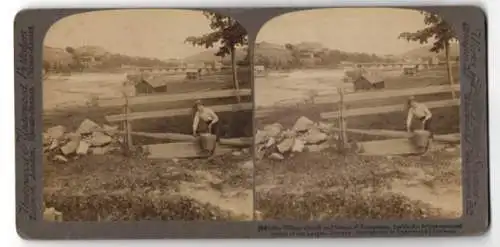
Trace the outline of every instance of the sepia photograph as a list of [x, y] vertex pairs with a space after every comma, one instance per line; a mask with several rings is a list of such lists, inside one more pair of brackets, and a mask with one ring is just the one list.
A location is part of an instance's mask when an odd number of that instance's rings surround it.
[[51, 221], [135, 221], [141, 220], [210, 221], [245, 221], [253, 219], [253, 100], [246, 30], [235, 19], [213, 12], [183, 10], [128, 9], [95, 11], [72, 15], [59, 20], [46, 33], [43, 46], [43, 219]]
[[254, 85], [255, 122], [254, 134], [255, 170], [255, 217], [261, 220], [367, 220], [454, 219], [462, 216], [462, 199], [459, 100], [459, 46], [456, 35], [449, 24], [436, 14], [414, 10], [390, 8], [337, 8], [298, 11], [280, 15], [267, 22], [258, 33], [254, 53], [255, 78]]

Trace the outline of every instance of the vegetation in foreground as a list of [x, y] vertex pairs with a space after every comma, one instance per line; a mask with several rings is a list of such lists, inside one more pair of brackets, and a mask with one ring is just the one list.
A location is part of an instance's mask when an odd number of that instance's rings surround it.
[[[332, 148], [317, 152], [299, 153], [282, 160], [262, 159], [255, 164], [256, 208], [264, 219], [294, 219], [311, 220], [348, 218], [353, 219], [401, 219], [452, 218], [459, 217], [461, 213], [460, 203], [441, 208], [422, 198], [428, 197], [438, 189], [452, 192], [448, 195], [460, 202], [461, 176], [460, 151], [458, 147], [445, 147], [441, 149], [423, 156], [397, 157], [360, 156], [355, 154], [342, 155]], [[278, 123], [287, 128], [291, 128], [297, 119], [304, 116], [315, 122], [321, 121], [320, 112], [336, 111], [333, 105], [316, 105], [309, 103], [290, 107], [286, 107], [256, 121], [256, 128], [261, 129], [264, 125]], [[404, 130], [404, 114], [396, 112], [384, 114], [349, 118], [348, 128]], [[434, 127], [437, 134], [446, 134], [459, 132], [459, 112], [458, 107], [432, 109], [434, 120]], [[408, 88], [426, 85], [438, 85], [448, 83], [445, 75], [432, 80], [402, 77], [394, 79], [388, 84], [389, 88]], [[404, 104], [405, 97], [380, 100], [378, 101], [357, 102], [349, 107], [361, 107], [381, 105]], [[419, 101], [440, 100], [452, 96], [448, 93], [417, 97]], [[348, 134], [349, 140], [356, 142], [377, 139], [376, 137], [357, 134]], [[407, 191], [419, 192], [425, 196], [413, 196]], [[392, 188], [402, 184], [402, 188]]]

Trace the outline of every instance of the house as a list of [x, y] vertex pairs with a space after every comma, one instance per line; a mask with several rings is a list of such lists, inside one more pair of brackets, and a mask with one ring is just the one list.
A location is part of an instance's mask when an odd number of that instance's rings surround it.
[[191, 80], [195, 80], [200, 78], [201, 74], [199, 69], [191, 68], [186, 70], [186, 79]]
[[145, 95], [149, 94], [167, 92], [167, 82], [166, 77], [162, 76], [143, 76], [138, 80], [136, 80], [134, 85], [135, 89], [135, 94], [138, 95]]
[[266, 70], [264, 66], [262, 65], [255, 65], [254, 68], [254, 73], [255, 77], [261, 77], [266, 76]]
[[385, 80], [381, 77], [375, 74], [371, 74], [365, 73], [352, 80], [353, 85], [355, 91], [362, 90], [378, 89], [382, 89], [385, 88]]
[[414, 65], [405, 65], [403, 68], [403, 74], [406, 75], [416, 75], [418, 71], [418, 66]]

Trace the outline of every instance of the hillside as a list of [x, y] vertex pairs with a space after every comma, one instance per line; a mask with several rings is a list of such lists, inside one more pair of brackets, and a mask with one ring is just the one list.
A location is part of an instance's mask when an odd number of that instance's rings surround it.
[[75, 54], [77, 54], [81, 56], [86, 56], [101, 57], [110, 54], [110, 52], [109, 52], [103, 48], [98, 46], [83, 46], [73, 49], [75, 50]]
[[[129, 56], [121, 54], [112, 53], [101, 47], [97, 46], [87, 46], [64, 48], [57, 48], [46, 46], [43, 47], [43, 60], [48, 69], [55, 67], [56, 64], [61, 64], [65, 67], [69, 67], [72, 70], [78, 70], [78, 71], [90, 69], [104, 70], [113, 69], [118, 69], [125, 65], [143, 67], [168, 66], [174, 66], [180, 64], [180, 61], [171, 59], [164, 61], [157, 59], [133, 56]], [[96, 61], [88, 63], [88, 61], [84, 66], [84, 58], [88, 57], [93, 57]], [[64, 68], [59, 68], [56, 70], [63, 69]]]
[[254, 58], [257, 63], [266, 64], [286, 64], [292, 62], [294, 58], [292, 55], [292, 53], [283, 46], [266, 42], [262, 42], [256, 44], [254, 52]]
[[[256, 64], [260, 64], [270, 68], [281, 68], [285, 69], [289, 68], [322, 67], [336, 67], [343, 61], [358, 63], [390, 60], [385, 57], [381, 57], [374, 54], [362, 53], [354, 53], [346, 52], [335, 49], [329, 49], [325, 47], [320, 43], [312, 42], [303, 42], [295, 44], [289, 44], [283, 45], [266, 42], [261, 42], [256, 44], [254, 57]], [[313, 55], [311, 57], [304, 57], [304, 53]]]
[[[221, 58], [215, 55], [216, 52], [217, 54], [217, 49], [211, 49], [199, 53], [197, 54], [186, 57], [184, 60], [187, 63], [197, 63], [208, 62], [219, 61], [222, 59]], [[241, 61], [245, 59], [247, 53], [246, 48], [240, 48], [236, 49], [236, 59], [237, 61]], [[223, 58], [223, 63], [229, 63], [230, 61], [230, 57], [228, 54], [227, 56]]]
[[68, 64], [72, 63], [73, 59], [71, 54], [67, 53], [64, 49], [51, 47], [47, 46], [44, 46], [42, 51], [43, 57], [43, 61], [51, 63], [55, 63], [60, 62], [63, 64]]
[[321, 43], [315, 42], [302, 42], [300, 43], [292, 45], [297, 49], [300, 50], [316, 51], [319, 52], [319, 51], [327, 49]]
[[[436, 55], [436, 53], [430, 51], [432, 45], [425, 45], [427, 46], [420, 47], [406, 52], [400, 55], [400, 57], [417, 58], [419, 58], [432, 57]], [[453, 57], [459, 56], [460, 50], [459, 44], [453, 43], [455, 44], [451, 44], [450, 48], [450, 56]], [[445, 56], [444, 51], [442, 51], [437, 55], [440, 56]]]

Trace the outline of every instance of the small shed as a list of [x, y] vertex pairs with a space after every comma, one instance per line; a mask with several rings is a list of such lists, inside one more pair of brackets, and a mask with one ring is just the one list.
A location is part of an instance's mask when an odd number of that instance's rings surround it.
[[193, 68], [189, 68], [191, 69], [186, 69], [186, 79], [191, 80], [195, 80], [200, 78], [201, 74], [201, 70]]
[[257, 77], [266, 76], [266, 70], [264, 66], [262, 65], [255, 65], [254, 68], [254, 75]]
[[416, 66], [415, 66], [408, 65], [403, 67], [403, 74], [406, 75], [416, 75], [418, 71], [418, 67]]
[[148, 77], [143, 77], [134, 84], [136, 95], [145, 95], [149, 94], [167, 92], [167, 82], [165, 78], [160, 76], [152, 76]]
[[352, 81], [354, 88], [356, 91], [360, 90], [381, 89], [385, 88], [385, 80], [379, 76], [374, 74], [363, 74], [358, 77]]

